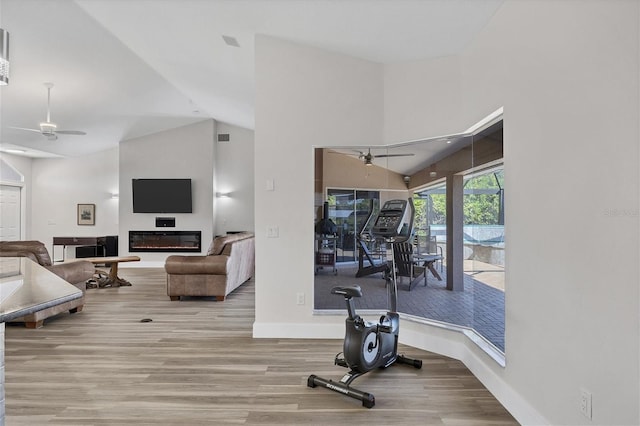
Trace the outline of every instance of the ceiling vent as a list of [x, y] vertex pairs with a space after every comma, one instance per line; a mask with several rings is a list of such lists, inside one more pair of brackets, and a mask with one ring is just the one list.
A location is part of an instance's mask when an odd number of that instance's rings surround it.
[[223, 35], [222, 36], [222, 37], [225, 43], [229, 46], [236, 47], [240, 47], [240, 46], [236, 38], [231, 36]]
[[217, 135], [218, 139], [217, 138], [218, 142], [229, 142], [230, 140], [230, 135], [227, 133], [223, 133], [225, 134], [219, 134]]

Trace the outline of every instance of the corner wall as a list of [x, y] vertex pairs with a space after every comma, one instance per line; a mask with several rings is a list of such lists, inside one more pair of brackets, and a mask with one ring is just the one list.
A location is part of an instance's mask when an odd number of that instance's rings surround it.
[[219, 236], [231, 231], [254, 231], [254, 131], [223, 123], [217, 122], [217, 134], [229, 134], [230, 138], [229, 142], [216, 142], [215, 192], [229, 193], [229, 198], [214, 198], [214, 208], [215, 222], [214, 233]]
[[[256, 254], [256, 301], [255, 335], [299, 335], [307, 325], [336, 322], [330, 317], [320, 319], [312, 315], [313, 276], [314, 156], [313, 146], [341, 146], [376, 145], [381, 143], [383, 122], [382, 67], [378, 64], [330, 53], [265, 36], [256, 36], [255, 206]], [[278, 238], [267, 238], [267, 227], [276, 227], [280, 230]], [[296, 293], [305, 293], [306, 305], [296, 305]]]
[[[32, 159], [31, 182], [27, 189], [31, 191], [31, 209], [27, 211], [27, 216], [31, 218], [31, 237], [44, 243], [54, 259], [62, 258], [62, 247], [56, 247], [55, 253], [52, 252], [53, 236], [65, 236], [92, 237], [106, 235], [114, 235], [118, 233], [118, 199], [111, 199], [111, 193], [118, 193], [118, 147], [108, 150], [80, 157], [44, 159]], [[77, 224], [77, 204], [96, 204], [95, 225], [91, 226]], [[75, 252], [69, 247], [66, 257], [75, 257]]]

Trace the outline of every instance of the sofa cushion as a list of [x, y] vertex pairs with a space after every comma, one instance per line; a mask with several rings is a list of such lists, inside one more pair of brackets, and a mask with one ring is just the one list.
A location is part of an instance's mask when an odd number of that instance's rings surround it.
[[241, 232], [243, 233], [230, 234], [222, 236], [215, 237], [208, 249], [206, 256], [219, 255], [221, 254], [224, 248], [227, 243], [236, 241], [248, 238], [253, 237], [253, 234], [248, 232]]
[[228, 256], [190, 256], [172, 255], [167, 258], [165, 262], [165, 269], [168, 274], [203, 274], [226, 275], [227, 273]]

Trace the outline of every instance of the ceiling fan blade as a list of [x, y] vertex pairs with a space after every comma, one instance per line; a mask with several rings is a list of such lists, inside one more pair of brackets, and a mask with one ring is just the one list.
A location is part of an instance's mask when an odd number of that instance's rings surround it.
[[401, 157], [408, 156], [412, 156], [416, 155], [412, 153], [407, 153], [405, 154], [388, 154], [378, 155], [374, 156], [377, 158], [388, 157]]
[[30, 131], [40, 133], [41, 133], [41, 131], [37, 129], [26, 128], [18, 127], [11, 127], [11, 126], [8, 128], [13, 129], [19, 130]]
[[86, 135], [87, 133], [83, 131], [73, 130], [58, 130], [54, 132], [58, 134], [71, 135]]

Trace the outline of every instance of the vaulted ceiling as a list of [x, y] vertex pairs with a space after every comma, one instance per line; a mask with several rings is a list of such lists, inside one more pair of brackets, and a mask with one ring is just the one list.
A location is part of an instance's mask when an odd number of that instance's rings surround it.
[[[254, 128], [254, 36], [263, 34], [379, 63], [410, 61], [453, 55], [462, 52], [499, 8], [503, 0], [117, 0], [0, 0], [0, 26], [10, 33], [11, 84], [0, 88], [0, 149], [21, 148], [29, 156], [78, 156], [110, 148], [125, 140], [210, 118], [246, 128]], [[16, 127], [37, 129], [47, 115], [47, 92], [44, 82], [54, 82], [51, 92], [51, 119], [61, 130], [83, 130], [87, 135], [61, 135], [53, 142], [37, 132], [14, 129]]]

